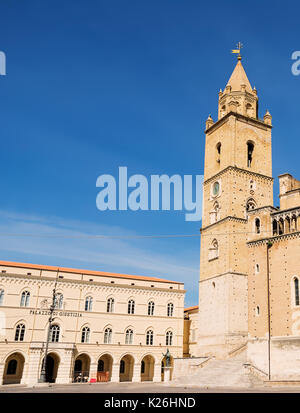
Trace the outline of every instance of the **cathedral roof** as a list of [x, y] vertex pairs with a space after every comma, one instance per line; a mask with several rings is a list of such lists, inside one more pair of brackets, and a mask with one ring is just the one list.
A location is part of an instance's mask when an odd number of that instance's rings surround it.
[[227, 86], [231, 86], [231, 90], [234, 91], [240, 91], [241, 89], [241, 85], [245, 85], [246, 87], [246, 91], [248, 92], [252, 92], [252, 88], [245, 71], [243, 66], [241, 62], [241, 58], [239, 58], [234, 70], [227, 84]]

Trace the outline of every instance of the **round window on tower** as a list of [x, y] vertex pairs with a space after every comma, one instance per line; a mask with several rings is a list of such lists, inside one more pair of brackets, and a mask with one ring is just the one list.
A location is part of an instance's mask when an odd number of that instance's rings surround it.
[[218, 195], [220, 190], [220, 186], [219, 182], [215, 182], [213, 185], [212, 190], [213, 196], [217, 196]]

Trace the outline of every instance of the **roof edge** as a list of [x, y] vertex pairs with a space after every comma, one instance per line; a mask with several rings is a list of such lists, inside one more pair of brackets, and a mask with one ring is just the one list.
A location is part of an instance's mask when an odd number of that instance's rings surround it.
[[22, 267], [26, 268], [44, 270], [70, 273], [86, 275], [104, 276], [118, 278], [132, 279], [144, 281], [152, 281], [157, 282], [177, 284], [184, 285], [184, 283], [182, 282], [164, 279], [155, 277], [151, 277], [136, 275], [125, 274], [105, 272], [101, 271], [97, 271], [71, 268], [58, 266], [52, 266], [39, 264], [25, 263], [18, 262], [4, 261], [0, 260], [0, 265], [4, 266], [13, 267]]

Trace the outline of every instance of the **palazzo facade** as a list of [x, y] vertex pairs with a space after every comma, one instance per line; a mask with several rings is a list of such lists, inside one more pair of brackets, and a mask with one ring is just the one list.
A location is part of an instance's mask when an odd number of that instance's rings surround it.
[[49, 343], [46, 366], [47, 382], [66, 383], [81, 381], [148, 381], [164, 381], [165, 354], [168, 348], [171, 355], [171, 361], [177, 357], [182, 357], [183, 351], [184, 284], [159, 278], [138, 276], [29, 264], [0, 261], [0, 384], [12, 384], [17, 383], [33, 385], [39, 381], [45, 353], [49, 323], [49, 311], [55, 288], [55, 308], [49, 334]]

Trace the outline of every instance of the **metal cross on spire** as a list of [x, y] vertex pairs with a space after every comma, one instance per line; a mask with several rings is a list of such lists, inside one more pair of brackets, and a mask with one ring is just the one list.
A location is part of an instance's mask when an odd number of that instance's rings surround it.
[[233, 48], [232, 53], [238, 54], [238, 60], [241, 60], [241, 49], [243, 46], [244, 45], [240, 42], [238, 42], [236, 46], [237, 48], [238, 49], [234, 49]]

